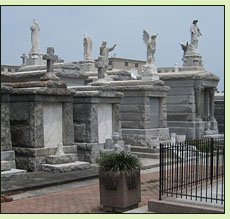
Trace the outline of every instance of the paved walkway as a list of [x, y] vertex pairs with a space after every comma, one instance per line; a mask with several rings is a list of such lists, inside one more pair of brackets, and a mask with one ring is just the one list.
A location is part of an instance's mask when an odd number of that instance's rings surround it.
[[[63, 184], [63, 185], [47, 187], [45, 188], [31, 191], [11, 196], [15, 199], [11, 202], [1, 203], [1, 213], [105, 213], [100, 205], [99, 188], [98, 179], [90, 179], [87, 180]], [[147, 170], [142, 171], [141, 178], [141, 193], [142, 199], [140, 204], [139, 202], [139, 206], [143, 206], [147, 205], [148, 200], [158, 197], [158, 168]]]

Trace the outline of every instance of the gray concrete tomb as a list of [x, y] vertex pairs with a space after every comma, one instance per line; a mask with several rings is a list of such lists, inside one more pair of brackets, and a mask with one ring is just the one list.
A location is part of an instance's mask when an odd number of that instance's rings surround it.
[[10, 110], [9, 108], [10, 94], [12, 91], [12, 89], [8, 87], [2, 86], [1, 89], [1, 177], [8, 177], [18, 175], [24, 175], [27, 171], [16, 168], [15, 157], [15, 152], [12, 147], [11, 133], [10, 118]]

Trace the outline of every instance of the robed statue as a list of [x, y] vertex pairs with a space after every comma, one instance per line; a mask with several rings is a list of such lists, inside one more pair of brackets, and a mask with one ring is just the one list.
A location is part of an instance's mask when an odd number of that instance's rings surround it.
[[83, 43], [84, 49], [84, 59], [85, 61], [92, 60], [91, 51], [92, 53], [92, 40], [85, 32], [84, 37]]
[[191, 36], [191, 44], [194, 50], [197, 50], [198, 48], [198, 39], [201, 35], [202, 37], [202, 35], [199, 28], [197, 24], [198, 20], [194, 20], [190, 28]]
[[40, 28], [39, 27], [38, 21], [35, 19], [33, 19], [33, 23], [31, 27], [30, 26], [31, 34], [31, 40], [32, 46], [31, 53], [39, 53], [40, 51], [39, 35]]

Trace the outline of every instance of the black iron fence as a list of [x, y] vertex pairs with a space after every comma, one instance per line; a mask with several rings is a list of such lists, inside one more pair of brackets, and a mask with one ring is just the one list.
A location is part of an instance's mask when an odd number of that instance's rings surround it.
[[193, 200], [207, 201], [224, 204], [224, 169], [225, 163], [224, 139], [203, 139], [199, 140], [187, 140], [185, 143], [160, 145], [160, 168], [159, 191], [159, 199], [161, 200], [163, 196], [173, 196]]

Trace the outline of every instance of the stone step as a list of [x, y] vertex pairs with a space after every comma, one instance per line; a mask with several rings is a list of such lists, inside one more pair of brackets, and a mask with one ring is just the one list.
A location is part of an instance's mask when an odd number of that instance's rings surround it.
[[13, 151], [1, 151], [1, 161], [6, 161], [15, 160], [15, 152]]
[[1, 171], [6, 171], [11, 169], [11, 162], [9, 161], [1, 161]]
[[49, 164], [56, 164], [71, 163], [76, 161], [77, 157], [77, 155], [75, 154], [66, 154], [64, 155], [50, 155], [46, 157], [46, 163]]
[[6, 177], [4, 178], [9, 177], [15, 176], [22, 175], [26, 174], [27, 171], [26, 170], [16, 169], [12, 169], [10, 170], [9, 170], [1, 172], [1, 177], [3, 177], [1, 178]]
[[135, 146], [131, 146], [131, 152], [136, 152], [151, 153], [158, 153], [159, 151], [160, 150], [156, 148], [156, 149], [147, 148], [145, 147]]
[[216, 139], [220, 138], [224, 138], [224, 134], [214, 134], [210, 135], [203, 135], [202, 138], [214, 138], [212, 139], [218, 138]]
[[100, 152], [100, 154], [109, 154], [114, 153], [114, 149], [101, 149]]
[[42, 171], [49, 172], [60, 173], [65, 172], [69, 172], [78, 170], [87, 169], [90, 167], [90, 163], [87, 162], [77, 161], [76, 162], [60, 164], [42, 164]]
[[140, 158], [141, 164], [142, 162], [142, 166], [141, 168], [142, 170], [154, 168], [159, 167], [159, 159], [145, 158]]
[[159, 153], [149, 153], [137, 152], [133, 152], [131, 153], [139, 157], [140, 158], [146, 158], [159, 159], [160, 155]]

